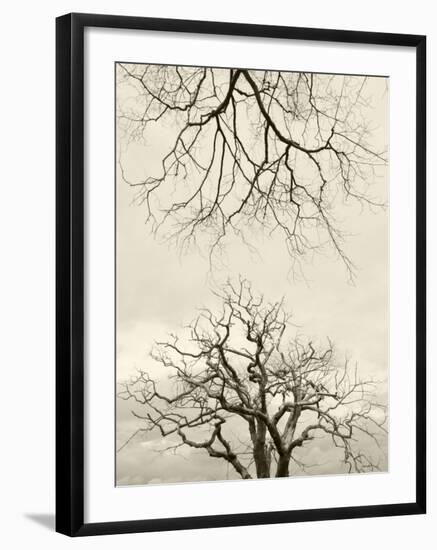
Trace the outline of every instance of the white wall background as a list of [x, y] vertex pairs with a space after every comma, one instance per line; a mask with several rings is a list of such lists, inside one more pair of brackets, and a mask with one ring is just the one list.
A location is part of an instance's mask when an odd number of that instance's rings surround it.
[[[302, 524], [104, 537], [71, 540], [53, 532], [54, 492], [54, 208], [55, 93], [54, 66], [55, 16], [71, 11], [100, 12], [161, 17], [216, 20], [423, 34], [428, 34], [429, 160], [429, 205], [437, 204], [437, 189], [431, 185], [437, 175], [432, 155], [437, 143], [433, 97], [437, 93], [435, 63], [437, 33], [432, 3], [422, 0], [403, 6], [394, 1], [368, 0], [360, 6], [345, 0], [294, 2], [280, 0], [241, 2], [226, 0], [215, 3], [170, 0], [149, 4], [135, 0], [97, 2], [93, 0], [59, 0], [55, 5], [27, 2], [6, 3], [2, 11], [0, 111], [1, 164], [0, 211], [1, 266], [0, 270], [1, 376], [0, 408], [1, 430], [0, 541], [8, 550], [28, 546], [47, 549], [80, 548], [144, 548], [238, 548], [240, 544], [256, 549], [279, 544], [289, 547], [311, 547], [321, 543], [324, 550], [349, 548], [364, 549], [394, 547], [402, 550], [433, 539], [437, 517], [437, 477], [431, 465], [429, 471], [429, 512], [427, 516], [373, 519]], [[432, 215], [429, 225], [429, 281], [437, 279], [436, 242], [437, 216]], [[436, 428], [431, 423], [437, 416], [436, 399], [429, 399], [429, 464], [436, 460]], [[437, 289], [429, 284], [429, 341], [436, 330]], [[437, 390], [436, 351], [429, 345], [429, 397]]]

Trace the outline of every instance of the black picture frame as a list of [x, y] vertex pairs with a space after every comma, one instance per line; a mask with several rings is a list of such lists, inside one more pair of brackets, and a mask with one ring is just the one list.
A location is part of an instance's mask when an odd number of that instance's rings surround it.
[[[71, 536], [79, 536], [264, 524], [402, 515], [423, 514], [426, 510], [426, 380], [425, 376], [426, 346], [426, 192], [425, 188], [426, 170], [426, 36], [229, 23], [73, 13], [58, 17], [56, 23], [56, 153], [57, 207], [56, 268], [57, 281], [56, 298], [56, 465], [56, 531]], [[92, 523], [84, 523], [84, 31], [86, 27], [208, 34], [235, 36], [292, 39], [332, 42], [401, 46], [415, 49], [416, 55], [416, 236], [416, 382], [416, 498], [414, 502], [380, 505], [187, 517]]]

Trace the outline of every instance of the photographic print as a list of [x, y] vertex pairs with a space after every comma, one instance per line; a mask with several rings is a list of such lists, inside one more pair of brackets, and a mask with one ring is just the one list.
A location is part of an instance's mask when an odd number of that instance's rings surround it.
[[388, 470], [389, 413], [388, 408], [389, 365], [388, 280], [389, 269], [388, 122], [389, 81], [386, 77], [234, 68], [199, 67], [117, 62], [115, 66], [116, 165], [115, 169], [116, 239], [116, 426], [115, 477], [117, 486], [327, 475], [366, 474]]

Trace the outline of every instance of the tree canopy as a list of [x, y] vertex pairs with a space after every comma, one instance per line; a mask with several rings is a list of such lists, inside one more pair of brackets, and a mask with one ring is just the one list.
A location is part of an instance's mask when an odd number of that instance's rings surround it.
[[[118, 63], [118, 90], [124, 87], [130, 90], [118, 104], [118, 127], [127, 145], [138, 140], [144, 142], [144, 177], [132, 176], [123, 164], [125, 151], [119, 150], [119, 164], [123, 180], [138, 190], [137, 200], [146, 206], [146, 218], [156, 236], [177, 243], [183, 251], [197, 244], [207, 250], [212, 261], [226, 249], [226, 238], [237, 237], [249, 247], [255, 247], [256, 235], [281, 234], [293, 264], [318, 251], [332, 250], [343, 263], [352, 278], [355, 266], [343, 247], [344, 232], [337, 206], [349, 201], [376, 208], [384, 205], [384, 199], [375, 187], [386, 163], [386, 151], [375, 149], [372, 139], [374, 128], [368, 118], [373, 101], [367, 90], [368, 78], [359, 76], [331, 75], [295, 72], [230, 69]], [[163, 129], [167, 132], [164, 147], [159, 146]]]

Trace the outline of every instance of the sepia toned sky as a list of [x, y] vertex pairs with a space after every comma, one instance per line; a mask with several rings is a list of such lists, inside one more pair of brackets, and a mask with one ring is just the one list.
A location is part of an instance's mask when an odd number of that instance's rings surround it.
[[[302, 264], [302, 275], [291, 270], [290, 258], [284, 250], [282, 237], [254, 236], [258, 254], [254, 254], [237, 242], [227, 250], [222, 268], [211, 271], [207, 255], [195, 249], [181, 256], [176, 248], [155, 240], [145, 222], [145, 208], [135, 201], [135, 192], [121, 177], [120, 167], [117, 167], [116, 188], [116, 308], [116, 376], [118, 381], [126, 380], [138, 368], [146, 370], [154, 377], [162, 378], [162, 369], [148, 356], [154, 341], [165, 340], [170, 332], [176, 333], [196, 316], [196, 308], [217, 304], [210, 288], [228, 278], [244, 277], [251, 281], [254, 289], [263, 294], [271, 301], [285, 297], [285, 309], [292, 313], [297, 333], [309, 336], [316, 342], [325, 343], [328, 336], [334, 343], [337, 351], [359, 365], [360, 372], [382, 380], [388, 380], [388, 210], [366, 208], [352, 202], [342, 205], [340, 211], [342, 229], [348, 234], [343, 247], [356, 266], [356, 277], [353, 284], [349, 280], [344, 266], [333, 254], [319, 255]], [[159, 453], [169, 442], [163, 442], [158, 432], [136, 437], [116, 455], [116, 484], [127, 485], [235, 478], [222, 461], [211, 459], [204, 450], [183, 449], [179, 454]], [[122, 143], [123, 170], [144, 174], [156, 162], [168, 139], [165, 128], [147, 143]], [[374, 128], [372, 143], [379, 150], [387, 147], [387, 129], [388, 95], [386, 78], [370, 78], [366, 88], [373, 101], [367, 115]], [[117, 400], [117, 448], [141, 425], [132, 415], [130, 402]], [[319, 462], [322, 455], [326, 464], [321, 473], [339, 473], [335, 460], [336, 454], [325, 441], [312, 445], [305, 457], [310, 462]], [[388, 201], [388, 173], [378, 180], [378, 196]], [[130, 90], [120, 87], [117, 91], [119, 101], [129, 97]], [[386, 398], [387, 384], [381, 383], [379, 390], [381, 400]]]

